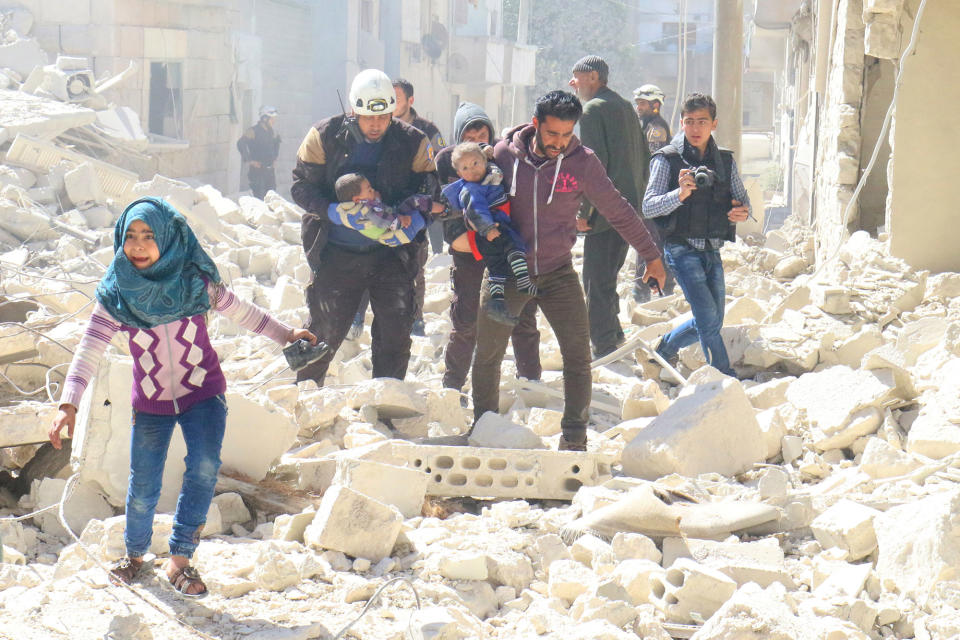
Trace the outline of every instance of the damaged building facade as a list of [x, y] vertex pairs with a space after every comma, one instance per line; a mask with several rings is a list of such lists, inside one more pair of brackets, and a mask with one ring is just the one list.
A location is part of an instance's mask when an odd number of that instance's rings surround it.
[[[448, 135], [458, 102], [465, 99], [484, 106], [500, 128], [530, 118], [535, 50], [524, 42], [530, 2], [512, 3], [519, 33], [504, 38], [504, 1], [379, 0], [312, 2], [305, 0], [203, 0], [162, 2], [114, 0], [72, 3], [55, 0], [9, 0], [0, 3], [0, 13], [9, 14], [12, 32], [0, 46], [0, 68], [9, 67], [16, 73], [5, 83], [15, 87], [26, 80], [34, 66], [52, 63], [57, 55], [87, 57], [93, 83], [133, 67], [132, 74], [103, 94], [111, 101], [134, 110], [152, 158], [135, 169], [144, 178], [156, 173], [209, 184], [230, 195], [247, 188], [235, 143], [246, 127], [255, 123], [260, 105], [275, 105], [281, 113], [277, 125], [282, 142], [276, 169], [280, 193], [288, 194], [297, 147], [311, 124], [342, 109], [337, 93], [345, 96], [350, 79], [363, 67], [383, 68], [391, 77], [405, 77], [415, 85], [416, 109]], [[398, 49], [402, 55], [384, 55]]]
[[[891, 253], [917, 268], [939, 272], [960, 269], [960, 228], [955, 223], [951, 184], [958, 162], [951, 154], [932, 154], [944, 143], [956, 139], [960, 130], [951, 114], [957, 104], [958, 90], [952, 67], [960, 49], [955, 35], [960, 24], [960, 8], [953, 3], [916, 0], [758, 0], [751, 28], [767, 43], [769, 55], [783, 55], [779, 63], [777, 148], [793, 212], [815, 228], [818, 261], [829, 257], [851, 233], [861, 229], [888, 242]], [[853, 195], [875, 154], [874, 165], [852, 203]], [[883, 127], [889, 111], [889, 126]]]

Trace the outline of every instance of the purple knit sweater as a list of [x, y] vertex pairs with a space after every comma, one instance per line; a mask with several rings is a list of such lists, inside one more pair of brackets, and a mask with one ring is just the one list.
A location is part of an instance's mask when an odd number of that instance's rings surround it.
[[[115, 334], [121, 330], [127, 333], [133, 362], [134, 381], [132, 391], [132, 406], [136, 410], [154, 414], [171, 415], [182, 413], [195, 404], [225, 391], [226, 385], [217, 354], [211, 346], [204, 314], [184, 318], [145, 330], [119, 324], [98, 301], [95, 307], [67, 374], [59, 404], [78, 406], [85, 389], [96, 372], [99, 360]], [[281, 344], [285, 343], [292, 329], [255, 305], [241, 300], [223, 285], [207, 284], [212, 309], [247, 329], [266, 336]]]

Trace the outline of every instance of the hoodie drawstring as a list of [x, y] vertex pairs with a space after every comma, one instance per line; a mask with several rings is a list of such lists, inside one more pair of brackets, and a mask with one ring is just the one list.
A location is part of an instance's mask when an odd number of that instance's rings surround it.
[[[552, 200], [562, 161], [564, 157], [563, 153], [560, 153], [558, 157], [557, 162], [555, 173], [553, 179], [549, 196], [546, 204], [551, 204]], [[516, 184], [516, 180], [514, 178], [514, 185]]]
[[512, 197], [516, 196], [518, 167], [520, 161], [519, 157], [516, 157], [513, 166], [513, 174], [511, 183], [510, 196]]

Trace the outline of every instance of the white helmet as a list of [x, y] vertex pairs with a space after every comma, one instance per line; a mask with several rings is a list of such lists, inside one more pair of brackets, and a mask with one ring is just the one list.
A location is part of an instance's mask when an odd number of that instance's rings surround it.
[[259, 113], [259, 118], [268, 117], [274, 117], [278, 115], [278, 109], [273, 106], [261, 106]]
[[665, 100], [665, 94], [660, 88], [652, 84], [646, 84], [634, 90], [633, 95], [635, 101], [640, 99], [650, 101], [658, 100], [662, 104]]
[[380, 115], [394, 112], [396, 107], [396, 93], [388, 76], [382, 71], [375, 69], [366, 69], [357, 74], [352, 83], [349, 93], [350, 104], [354, 113], [358, 115]]

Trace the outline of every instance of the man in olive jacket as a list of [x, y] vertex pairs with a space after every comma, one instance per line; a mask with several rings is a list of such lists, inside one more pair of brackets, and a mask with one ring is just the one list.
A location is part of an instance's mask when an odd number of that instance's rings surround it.
[[[590, 55], [579, 60], [573, 67], [573, 76], [569, 82], [584, 103], [583, 115], [580, 121], [580, 139], [583, 145], [593, 150], [616, 188], [635, 210], [639, 211], [649, 173], [650, 151], [632, 104], [607, 87], [608, 66], [600, 56]], [[585, 201], [578, 217], [578, 230], [587, 232], [584, 244], [584, 257], [582, 277], [587, 303], [591, 340], [595, 357], [601, 357], [615, 350], [623, 341], [624, 335], [618, 319], [619, 299], [617, 292], [617, 277], [627, 255], [628, 244], [595, 207]]]

